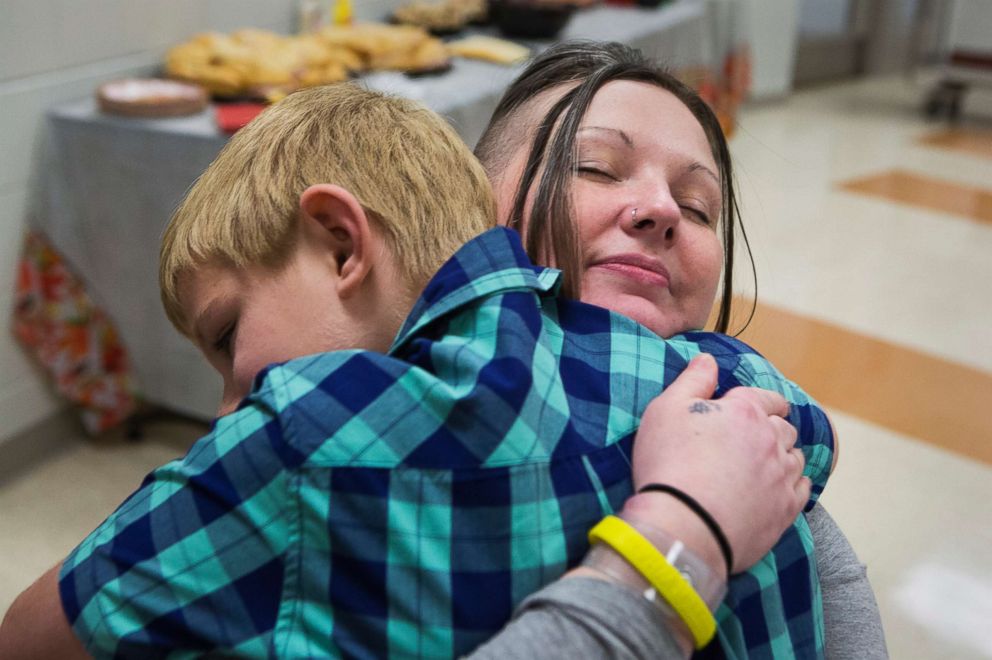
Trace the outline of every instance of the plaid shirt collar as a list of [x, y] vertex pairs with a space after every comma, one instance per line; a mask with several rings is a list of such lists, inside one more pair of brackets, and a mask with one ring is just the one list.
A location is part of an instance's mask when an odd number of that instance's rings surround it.
[[494, 294], [511, 290], [532, 289], [544, 296], [556, 295], [560, 286], [561, 274], [560, 270], [533, 265], [523, 248], [519, 234], [511, 229], [499, 227], [490, 230], [469, 241], [448, 260], [428, 283], [394, 340], [388, 353], [393, 354], [426, 326], [443, 316]]

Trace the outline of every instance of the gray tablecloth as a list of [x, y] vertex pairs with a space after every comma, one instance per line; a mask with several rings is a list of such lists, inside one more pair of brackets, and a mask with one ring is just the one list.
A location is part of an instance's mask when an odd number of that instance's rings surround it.
[[[158, 248], [162, 230], [187, 189], [228, 140], [214, 125], [212, 109], [195, 116], [172, 119], [127, 119], [100, 114], [91, 98], [54, 108], [50, 114], [50, 137], [42, 175], [43, 200], [31, 223], [43, 232], [85, 280], [88, 292], [116, 323], [132, 357], [135, 374], [142, 396], [153, 403], [202, 418], [213, 417], [220, 394], [220, 380], [188, 341], [177, 334], [162, 313], [157, 284]], [[671, 64], [673, 69], [714, 66], [716, 57], [705, 0], [680, 0], [655, 10], [603, 6], [577, 12], [561, 37], [622, 41]], [[475, 144], [501, 92], [521, 69], [456, 58], [452, 70], [442, 75], [413, 79], [397, 73], [377, 73], [364, 77], [367, 86], [418, 99], [450, 120], [468, 144]], [[548, 44], [529, 44], [539, 49]]]

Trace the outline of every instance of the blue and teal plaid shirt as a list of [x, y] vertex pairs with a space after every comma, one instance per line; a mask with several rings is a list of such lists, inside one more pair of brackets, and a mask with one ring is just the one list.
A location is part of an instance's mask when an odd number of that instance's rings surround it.
[[[774, 389], [788, 397], [816, 496], [822, 489], [831, 464], [832, 438], [824, 412], [761, 357], [737, 340], [710, 333], [691, 333], [666, 342], [623, 316], [556, 296], [558, 271], [531, 266], [514, 232], [497, 228], [466, 244], [431, 280], [387, 355], [358, 351], [317, 354], [267, 368], [237, 412], [223, 417], [184, 457], [160, 468], [65, 560], [60, 580], [61, 599], [69, 620], [88, 650], [97, 656], [146, 658], [211, 651], [257, 657], [450, 656], [467, 653], [506, 624], [516, 603], [578, 563], [587, 549], [586, 533], [603, 515], [618, 509], [631, 493], [630, 456], [633, 436], [645, 406], [701, 351], [714, 354], [721, 368], [720, 391], [744, 384]], [[810, 533], [802, 515], [768, 556], [752, 570], [734, 578], [719, 616], [721, 643], [709, 647], [732, 657], [812, 657], [822, 653], [822, 615]]]

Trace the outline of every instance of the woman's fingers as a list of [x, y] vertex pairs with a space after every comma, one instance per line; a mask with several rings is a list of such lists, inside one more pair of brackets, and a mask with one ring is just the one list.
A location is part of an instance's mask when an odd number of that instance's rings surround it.
[[797, 505], [801, 511], [809, 500], [811, 495], [812, 481], [807, 477], [803, 476], [796, 482], [795, 493]]
[[805, 466], [805, 457], [800, 449], [794, 447], [787, 452], [791, 456], [795, 463], [795, 469], [797, 478], [801, 475]]
[[770, 415], [769, 420], [775, 430], [777, 440], [783, 452], [787, 452], [794, 448], [798, 435], [796, 428], [783, 418], [775, 415]]
[[787, 417], [790, 409], [789, 403], [781, 394], [767, 390], [753, 387], [738, 387], [730, 390], [724, 395], [724, 399], [744, 398], [766, 415], [774, 415], [782, 418]]
[[805, 466], [805, 457], [801, 450], [797, 448], [793, 448], [788, 452], [789, 456], [789, 460], [792, 466], [789, 475], [794, 477], [793, 486], [793, 490], [795, 498], [794, 502], [794, 506], [797, 510], [796, 515], [805, 507], [811, 495], [812, 482], [809, 478], [803, 475], [803, 470]]
[[715, 359], [709, 354], [701, 353], [693, 358], [683, 372], [667, 389], [675, 396], [697, 397], [703, 399], [709, 399], [713, 396], [718, 380], [718, 369]]

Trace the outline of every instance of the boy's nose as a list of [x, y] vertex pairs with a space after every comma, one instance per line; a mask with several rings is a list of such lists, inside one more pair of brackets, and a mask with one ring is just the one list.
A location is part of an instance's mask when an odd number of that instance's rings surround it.
[[217, 412], [217, 417], [222, 417], [236, 410], [239, 399], [225, 390], [223, 397]]

